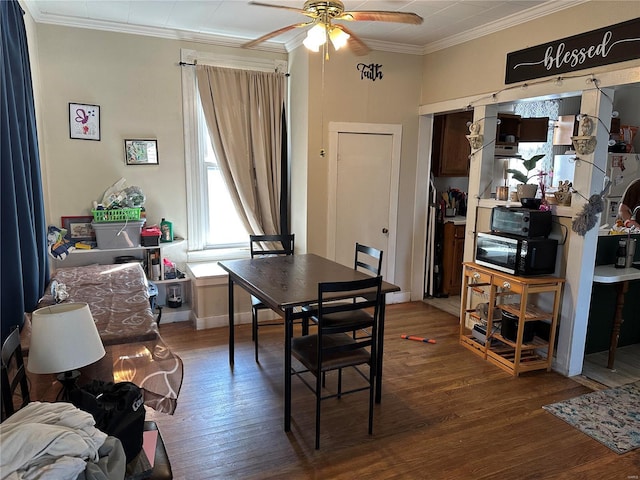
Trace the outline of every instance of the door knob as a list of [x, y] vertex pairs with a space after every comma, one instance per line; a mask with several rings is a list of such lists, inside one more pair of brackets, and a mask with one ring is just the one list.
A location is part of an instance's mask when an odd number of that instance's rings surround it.
[[383, 234], [388, 234], [388, 232], [389, 232], [387, 228], [383, 228], [382, 231]]

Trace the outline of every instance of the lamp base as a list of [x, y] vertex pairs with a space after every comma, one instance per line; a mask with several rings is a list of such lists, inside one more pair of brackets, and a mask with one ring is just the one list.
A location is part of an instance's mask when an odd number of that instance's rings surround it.
[[57, 380], [63, 385], [56, 399], [58, 401], [70, 401], [70, 392], [78, 388], [76, 382], [80, 375], [80, 372], [77, 370], [73, 370], [62, 373], [57, 376]]

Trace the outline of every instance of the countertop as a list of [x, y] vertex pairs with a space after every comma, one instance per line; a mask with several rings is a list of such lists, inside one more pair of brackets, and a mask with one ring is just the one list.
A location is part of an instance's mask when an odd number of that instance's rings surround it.
[[452, 223], [455, 225], [466, 225], [466, 217], [464, 216], [457, 215], [453, 217], [445, 217], [444, 219], [444, 223]]
[[597, 283], [615, 283], [632, 280], [640, 280], [640, 269], [632, 267], [630, 268], [616, 268], [612, 265], [600, 265], [595, 267], [594, 272], [593, 281]]

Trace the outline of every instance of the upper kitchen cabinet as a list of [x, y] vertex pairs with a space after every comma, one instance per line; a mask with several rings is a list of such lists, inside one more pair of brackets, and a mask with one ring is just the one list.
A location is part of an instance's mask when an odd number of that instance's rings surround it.
[[504, 113], [498, 113], [498, 119], [501, 121], [496, 130], [496, 145], [514, 146], [521, 142], [546, 142], [549, 128], [549, 117], [522, 118], [520, 115]]
[[432, 170], [435, 177], [468, 177], [469, 165], [469, 156], [472, 150], [466, 137], [468, 133], [467, 123], [473, 121], [473, 111], [465, 111], [434, 116], [434, 126], [432, 148]]

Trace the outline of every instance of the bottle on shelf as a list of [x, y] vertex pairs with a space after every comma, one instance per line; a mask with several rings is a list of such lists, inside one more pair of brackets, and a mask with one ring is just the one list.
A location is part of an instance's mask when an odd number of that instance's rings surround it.
[[164, 220], [166, 218], [162, 218], [160, 225], [161, 235], [160, 242], [173, 242], [173, 231], [172, 222]]
[[625, 268], [627, 260], [626, 243], [626, 239], [620, 239], [618, 245], [617, 252], [616, 250], [615, 268]]

